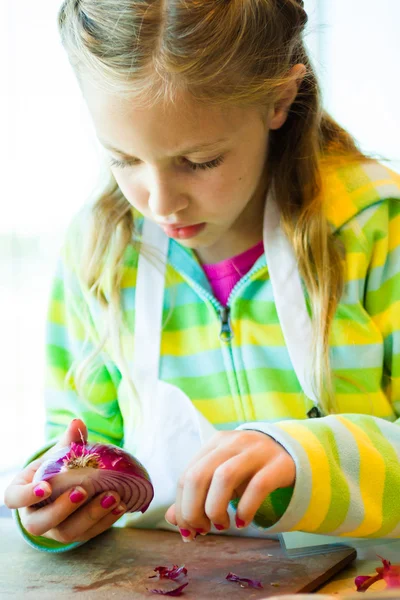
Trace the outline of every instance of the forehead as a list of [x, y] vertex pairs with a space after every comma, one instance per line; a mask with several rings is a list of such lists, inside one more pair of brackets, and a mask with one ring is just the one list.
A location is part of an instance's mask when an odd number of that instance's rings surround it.
[[159, 104], [146, 108], [135, 106], [134, 102], [125, 97], [119, 97], [100, 90], [87, 81], [82, 84], [83, 94], [94, 124], [98, 138], [128, 153], [153, 152], [158, 155], [171, 154], [177, 149], [202, 143], [213, 142], [222, 138], [234, 139], [242, 134], [254, 116], [254, 112], [249, 109], [220, 107], [196, 103], [193, 99], [182, 94], [174, 104]]

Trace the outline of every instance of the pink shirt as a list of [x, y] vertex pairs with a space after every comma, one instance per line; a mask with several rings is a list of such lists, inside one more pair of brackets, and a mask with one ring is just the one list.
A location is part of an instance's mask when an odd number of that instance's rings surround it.
[[205, 273], [213, 290], [215, 297], [224, 305], [226, 305], [230, 292], [236, 284], [252, 267], [258, 258], [263, 254], [264, 250], [263, 241], [260, 242], [246, 251], [238, 255], [215, 264], [202, 265]]

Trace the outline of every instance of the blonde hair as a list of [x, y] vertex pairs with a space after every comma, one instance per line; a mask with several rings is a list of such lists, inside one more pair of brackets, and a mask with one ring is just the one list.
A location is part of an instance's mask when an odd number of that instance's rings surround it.
[[[64, 0], [59, 13], [59, 27], [63, 44], [79, 80], [87, 75], [104, 91], [128, 97], [146, 107], [159, 102], [173, 102], [183, 90], [200, 103], [232, 107], [258, 107], [262, 110], [280, 100], [284, 86], [293, 78], [289, 70], [301, 62], [307, 69], [285, 123], [279, 130], [271, 131], [267, 167], [270, 183], [281, 210], [283, 227], [292, 243], [306, 290], [312, 316], [315, 389], [325, 413], [335, 412], [334, 391], [329, 356], [330, 327], [343, 289], [342, 256], [323, 212], [323, 170], [344, 163], [372, 160], [362, 153], [351, 136], [322, 109], [320, 88], [305, 47], [302, 35], [308, 20], [301, 0]], [[112, 323], [108, 332], [115, 336], [120, 324], [119, 290], [124, 254], [134, 235], [133, 209], [123, 195], [110, 171], [108, 183], [99, 194], [93, 208], [93, 225], [87, 256], [82, 266], [82, 277], [85, 284], [105, 308]], [[77, 380], [84, 380], [84, 368]], [[112, 277], [106, 282], [107, 272]]]

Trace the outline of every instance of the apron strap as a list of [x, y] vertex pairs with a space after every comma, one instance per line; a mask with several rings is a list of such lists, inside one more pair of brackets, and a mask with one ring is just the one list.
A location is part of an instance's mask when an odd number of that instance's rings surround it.
[[142, 237], [144, 249], [140, 251], [138, 266], [135, 299], [135, 319], [133, 365], [134, 382], [140, 391], [144, 381], [148, 385], [150, 381], [158, 381], [164, 296], [165, 278], [169, 239], [160, 227], [150, 220], [144, 218]]
[[[270, 192], [267, 199], [264, 215], [264, 249], [275, 301], [277, 313], [292, 364], [303, 391], [318, 406], [318, 401], [313, 388], [311, 376], [311, 363], [312, 353], [311, 349], [312, 333], [311, 320], [307, 310], [303, 289], [293, 249], [284, 233], [280, 223], [280, 212], [272, 193]], [[321, 411], [315, 407], [310, 412], [309, 417], [321, 416]]]

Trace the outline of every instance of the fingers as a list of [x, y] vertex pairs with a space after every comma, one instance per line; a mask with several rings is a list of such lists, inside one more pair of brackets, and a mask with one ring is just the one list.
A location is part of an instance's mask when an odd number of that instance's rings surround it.
[[[109, 529], [126, 511], [126, 505], [120, 501], [117, 492], [107, 492], [93, 499], [93, 500], [81, 508], [63, 522], [56, 528], [47, 532], [45, 536], [63, 543], [70, 543], [87, 541]], [[106, 500], [112, 497], [114, 498], [114, 503]]]
[[[206, 533], [210, 531], [212, 522], [218, 530], [228, 529], [230, 523], [227, 508], [237, 482], [243, 480], [243, 469], [235, 472], [235, 466], [231, 468], [231, 451], [228, 447], [212, 451], [201, 459], [191, 468], [185, 472], [178, 485], [175, 507], [176, 519], [184, 541], [190, 541], [194, 538], [196, 533]], [[240, 455], [236, 457], [235, 465], [241, 464], [243, 460]]]
[[28, 507], [46, 498], [51, 495], [51, 484], [44, 482], [38, 482], [32, 484], [33, 477], [40, 466], [48, 457], [51, 454], [63, 447], [68, 446], [73, 442], [77, 442], [83, 439], [87, 441], [88, 432], [85, 423], [79, 419], [75, 419], [71, 421], [64, 434], [56, 445], [51, 447], [48, 451], [28, 465], [17, 474], [6, 489], [4, 496], [5, 505], [11, 509], [18, 509], [24, 507]]
[[[211, 524], [203, 509], [202, 516], [199, 520], [198, 525], [196, 529], [190, 527], [181, 513], [182, 494], [185, 488], [186, 480], [185, 478], [187, 473], [192, 473], [193, 480], [197, 478], [193, 471], [194, 467], [198, 468], [199, 464], [209, 460], [209, 457], [218, 445], [220, 441], [221, 435], [218, 431], [211, 439], [196, 455], [189, 463], [183, 476], [178, 483], [176, 500], [174, 505], [169, 508], [165, 516], [166, 520], [173, 525], [178, 525], [183, 541], [188, 542], [194, 539], [197, 534], [205, 534], [210, 530]], [[203, 478], [203, 501], [204, 499], [204, 493], [209, 486]], [[197, 505], [201, 507], [201, 502], [198, 498]]]
[[73, 419], [69, 424], [66, 430], [62, 436], [57, 444], [57, 447], [62, 447], [70, 445], [73, 442], [78, 443], [83, 441], [81, 440], [87, 441], [88, 437], [88, 433], [87, 428], [84, 422], [80, 419]]
[[211, 453], [216, 449], [217, 449], [223, 438], [223, 433], [227, 432], [216, 432], [213, 436], [201, 449], [192, 459], [187, 465], [185, 472], [188, 471], [202, 459], [207, 456]]
[[95, 524], [84, 533], [83, 537], [79, 537], [72, 541], [79, 542], [83, 542], [87, 541], [109, 529], [126, 511], [126, 504], [120, 503], [118, 507], [113, 509]]
[[235, 496], [234, 492], [243, 482], [251, 479], [256, 469], [253, 461], [249, 461], [244, 453], [233, 457], [218, 466], [215, 471], [208, 491], [205, 503], [205, 511], [208, 517], [218, 530], [228, 529], [230, 526], [230, 519], [227, 510], [231, 499]]
[[[120, 499], [116, 492], [106, 492], [88, 501], [87, 494], [83, 488], [79, 487], [64, 493], [51, 504], [40, 509], [21, 509], [21, 520], [24, 527], [31, 535], [47, 537], [63, 543], [70, 543], [82, 537], [86, 531], [94, 527], [107, 515], [118, 507]], [[114, 516], [118, 519], [122, 513]]]
[[42, 535], [51, 529], [57, 526], [82, 505], [83, 505], [87, 498], [87, 493], [83, 488], [77, 487], [62, 494], [53, 502], [39, 509], [35, 508], [24, 508], [20, 511], [21, 521], [24, 527], [31, 535], [38, 536]]
[[241, 498], [237, 508], [236, 517], [236, 523], [238, 527], [245, 527], [252, 522], [257, 511], [267, 496], [275, 490], [279, 488], [288, 487], [294, 481], [296, 468], [293, 460], [288, 456], [289, 460], [285, 457], [279, 457], [257, 472], [249, 482]]
[[175, 504], [171, 505], [165, 514], [165, 518], [168, 523], [175, 526], [177, 525], [176, 515], [175, 508]]
[[220, 531], [230, 528], [230, 520], [228, 512], [229, 503], [234, 498], [241, 498], [236, 515], [236, 524], [239, 528], [249, 525], [265, 498], [274, 490], [291, 485], [295, 482], [296, 469], [295, 464], [290, 454], [269, 437], [257, 432], [247, 432], [240, 437], [241, 445], [233, 439], [225, 438], [228, 442], [205, 452], [199, 460], [199, 454], [185, 472], [179, 481], [175, 504], [166, 512], [166, 518], [179, 527], [184, 541], [191, 541], [197, 533], [209, 533], [212, 524]]
[[4, 495], [4, 501], [6, 506], [11, 509], [15, 509], [30, 506], [42, 500], [44, 500], [51, 495], [51, 487], [49, 483], [45, 482], [40, 482], [32, 483], [33, 478], [42, 461], [41, 459], [37, 459], [30, 464], [17, 474], [6, 489]]

